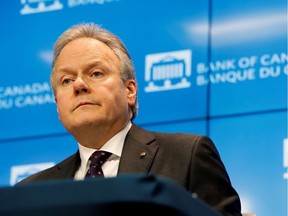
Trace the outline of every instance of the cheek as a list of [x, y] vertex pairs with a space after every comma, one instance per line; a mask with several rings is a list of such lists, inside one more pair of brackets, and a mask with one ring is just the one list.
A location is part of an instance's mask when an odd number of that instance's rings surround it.
[[62, 95], [57, 95], [56, 100], [56, 102], [57, 110], [59, 114], [63, 113], [68, 106], [69, 102], [67, 99], [69, 97], [66, 97]]
[[57, 102], [56, 106], [57, 106], [58, 117], [61, 121], [62, 112], [63, 114], [61, 103]]
[[[104, 100], [107, 100], [111, 102], [114, 101], [116, 104], [120, 102], [120, 101], [127, 100], [127, 96], [125, 88], [121, 80], [117, 83], [118, 82], [112, 82], [108, 85], [104, 86], [102, 86], [97, 90], [100, 90], [96, 93]], [[101, 91], [101, 95], [100, 93]]]
[[132, 98], [128, 98], [130, 97], [128, 96], [126, 90], [124, 89], [120, 94], [120, 91], [115, 99], [116, 103], [116, 107], [117, 105], [120, 111], [120, 106], [121, 108], [121, 112], [123, 112], [123, 110], [129, 109], [127, 108], [133, 104], [133, 102]]

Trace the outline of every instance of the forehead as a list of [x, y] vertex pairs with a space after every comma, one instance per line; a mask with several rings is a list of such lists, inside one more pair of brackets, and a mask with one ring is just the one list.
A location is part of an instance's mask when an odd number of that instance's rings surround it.
[[79, 38], [70, 42], [63, 48], [58, 57], [53, 68], [53, 75], [55, 71], [56, 72], [70, 70], [72, 71], [87, 67], [87, 65], [94, 64], [94, 62], [100, 62], [106, 65], [111, 69], [120, 70], [120, 61], [118, 57], [109, 46], [98, 40], [91, 38]]
[[84, 54], [86, 55], [89, 54], [96, 56], [106, 55], [105, 56], [117, 57], [116, 55], [110, 47], [102, 42], [93, 38], [78, 38], [66, 44], [60, 53], [58, 59], [64, 55], [67, 56], [71, 56], [78, 55], [80, 56]]

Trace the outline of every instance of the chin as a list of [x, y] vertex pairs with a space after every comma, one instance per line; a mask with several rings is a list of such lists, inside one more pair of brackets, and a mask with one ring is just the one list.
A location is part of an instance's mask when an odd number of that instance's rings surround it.
[[88, 118], [83, 118], [80, 120], [76, 122], [75, 121], [75, 126], [82, 127], [95, 125], [99, 125], [99, 124], [104, 121], [100, 120], [102, 119], [96, 118], [86, 117]]

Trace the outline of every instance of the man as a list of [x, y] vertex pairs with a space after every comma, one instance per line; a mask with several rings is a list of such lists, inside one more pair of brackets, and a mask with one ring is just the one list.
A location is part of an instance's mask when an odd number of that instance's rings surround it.
[[181, 185], [217, 210], [226, 215], [241, 215], [240, 198], [232, 186], [228, 175], [215, 146], [211, 140], [205, 136], [186, 134], [174, 134], [151, 132], [143, 129], [133, 123], [133, 119], [136, 117], [138, 108], [137, 95], [137, 84], [133, 65], [129, 55], [123, 43], [116, 36], [92, 23], [84, 23], [70, 28], [61, 35], [56, 42], [54, 49], [54, 57], [50, 79], [54, 94], [60, 119], [66, 129], [74, 136], [78, 143], [79, 149], [76, 153], [53, 167], [31, 176], [23, 180], [18, 184], [37, 181], [69, 178], [79, 180], [84, 179], [91, 162], [90, 155], [97, 150], [103, 150], [112, 153], [102, 167], [105, 177], [111, 177], [127, 173], [137, 173], [154, 174], [166, 177]]

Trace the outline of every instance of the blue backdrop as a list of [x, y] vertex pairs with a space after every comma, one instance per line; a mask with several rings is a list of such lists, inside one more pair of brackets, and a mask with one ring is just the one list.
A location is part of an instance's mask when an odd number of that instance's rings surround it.
[[2, 0], [0, 10], [0, 44], [0, 64], [1, 68], [0, 89], [0, 116], [1, 120], [0, 139], [0, 186], [10, 186], [28, 175], [57, 163], [77, 150], [77, 143], [67, 132], [59, 122], [49, 80], [51, 66], [53, 45], [59, 35], [69, 27], [77, 23], [91, 21], [99, 24], [119, 36], [126, 45], [135, 64], [137, 79], [139, 86], [139, 115], [134, 122], [148, 129], [158, 131], [195, 133], [208, 135], [213, 139], [227, 168], [234, 186], [239, 193], [242, 203], [243, 212], [252, 212], [262, 216], [285, 216], [287, 212], [288, 147], [287, 120], [287, 80], [288, 68], [287, 39], [287, 0], [239, 0], [235, 1], [213, 0], [208, 1], [192, 0], [164, 1], [142, 0], [20, 0], [16, 1]]

